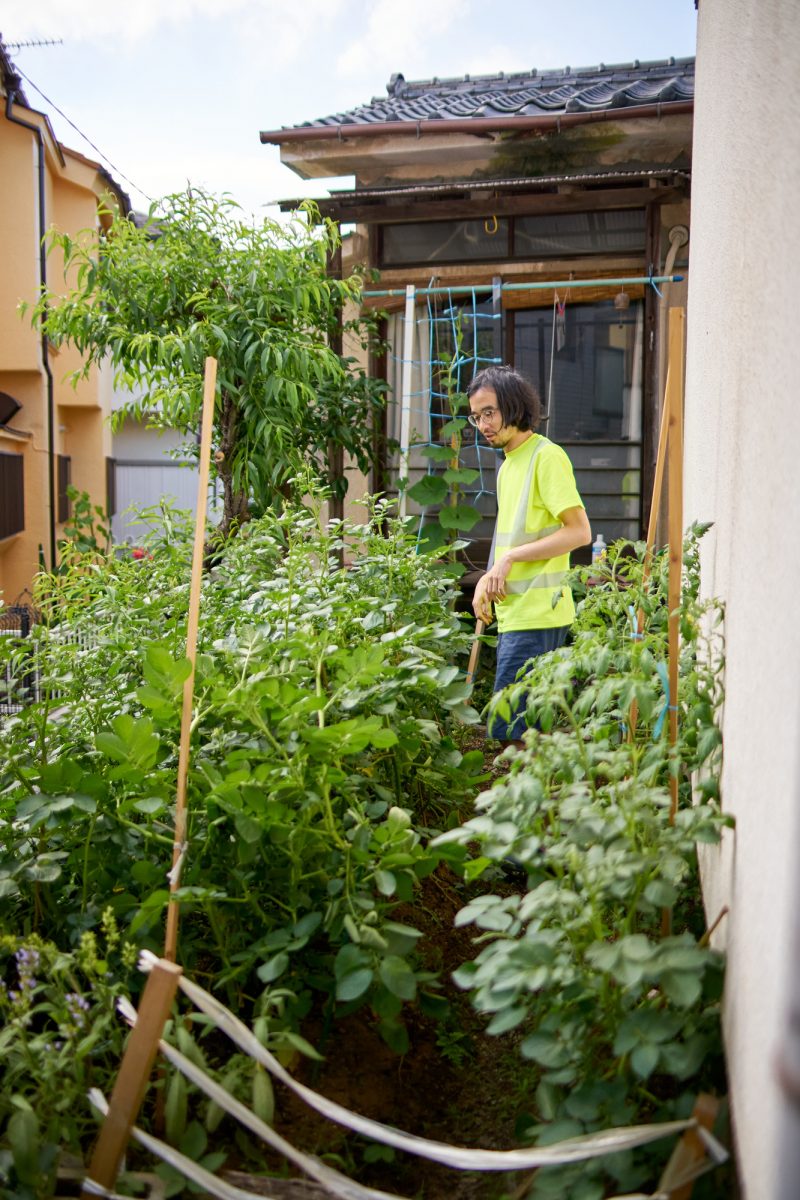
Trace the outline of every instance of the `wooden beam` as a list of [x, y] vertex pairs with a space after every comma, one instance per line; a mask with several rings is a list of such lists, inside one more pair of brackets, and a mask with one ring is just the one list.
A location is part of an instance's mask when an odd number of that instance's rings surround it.
[[428, 195], [416, 201], [412, 199], [352, 203], [334, 199], [317, 201], [321, 214], [343, 222], [372, 225], [419, 222], [435, 220], [482, 219], [493, 216], [526, 215], [543, 215], [601, 210], [606, 211], [639, 208], [675, 201], [686, 194], [682, 186], [641, 186], [615, 189], [579, 190], [567, 193], [532, 192], [520, 194], [462, 196], [432, 199]]

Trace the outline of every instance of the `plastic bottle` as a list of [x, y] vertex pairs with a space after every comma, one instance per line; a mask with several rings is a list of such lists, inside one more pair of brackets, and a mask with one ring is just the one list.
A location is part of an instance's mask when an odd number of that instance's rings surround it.
[[598, 562], [606, 552], [607, 547], [602, 533], [598, 533], [596, 538], [592, 546], [592, 563]]

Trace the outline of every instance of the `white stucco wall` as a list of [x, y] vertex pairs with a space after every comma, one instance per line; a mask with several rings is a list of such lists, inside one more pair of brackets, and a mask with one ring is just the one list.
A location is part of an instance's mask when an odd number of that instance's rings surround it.
[[692, 265], [688, 305], [685, 482], [685, 517], [715, 521], [703, 554], [704, 588], [725, 599], [727, 652], [723, 804], [737, 818], [736, 832], [705, 861], [707, 909], [712, 920], [724, 902], [731, 908], [723, 927], [729, 956], [725, 1019], [733, 1111], [742, 1183], [747, 1200], [771, 1200], [786, 1183], [778, 1158], [778, 1130], [787, 1102], [775, 1071], [794, 963], [790, 954], [792, 915], [799, 901], [800, 695], [800, 337], [796, 300], [800, 252], [800, 4], [795, 0], [700, 0], [692, 201]]

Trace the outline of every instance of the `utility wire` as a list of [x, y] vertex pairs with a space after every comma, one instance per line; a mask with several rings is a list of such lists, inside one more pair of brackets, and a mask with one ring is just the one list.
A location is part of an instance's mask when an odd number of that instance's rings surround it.
[[151, 203], [156, 203], [148, 194], [123, 173], [59, 107], [48, 97], [42, 91], [19, 66], [16, 62], [15, 69], [25, 80], [45, 101], [56, 112], [60, 115], [117, 175], [143, 196]]

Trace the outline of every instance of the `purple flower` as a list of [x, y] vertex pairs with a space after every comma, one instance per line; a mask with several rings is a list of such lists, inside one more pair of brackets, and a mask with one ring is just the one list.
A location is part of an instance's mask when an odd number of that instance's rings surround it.
[[84, 1028], [86, 1015], [90, 1008], [90, 1003], [82, 996], [76, 993], [68, 993], [65, 997], [66, 1004], [69, 1020], [76, 1030]]

